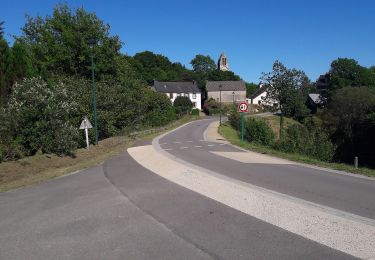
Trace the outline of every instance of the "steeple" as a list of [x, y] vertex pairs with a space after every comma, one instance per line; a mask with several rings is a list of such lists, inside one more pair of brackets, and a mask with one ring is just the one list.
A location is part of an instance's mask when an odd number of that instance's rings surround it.
[[229, 65], [228, 60], [224, 52], [220, 55], [218, 62], [218, 70], [225, 71], [229, 71]]

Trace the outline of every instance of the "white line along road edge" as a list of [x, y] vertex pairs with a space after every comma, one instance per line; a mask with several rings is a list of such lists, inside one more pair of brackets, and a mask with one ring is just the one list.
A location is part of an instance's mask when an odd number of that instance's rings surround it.
[[360, 258], [369, 259], [375, 259], [375, 220], [358, 216], [305, 201], [239, 181], [187, 163], [162, 150], [158, 144], [159, 139], [165, 135], [153, 139], [153, 146], [141, 146], [128, 149], [129, 154], [141, 165], [153, 172], [168, 180], [249, 215], [276, 226], [324, 245]]

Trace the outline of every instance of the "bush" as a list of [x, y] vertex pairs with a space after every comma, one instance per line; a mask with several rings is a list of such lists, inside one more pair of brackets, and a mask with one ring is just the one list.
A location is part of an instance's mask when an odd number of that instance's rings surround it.
[[229, 115], [228, 119], [230, 124], [235, 130], [240, 131], [241, 129], [241, 114], [237, 112], [236, 108], [232, 108], [232, 109]]
[[272, 130], [264, 121], [255, 119], [253, 118], [249, 118], [245, 120], [245, 128], [244, 137], [247, 141], [252, 142], [253, 142], [268, 146], [272, 144], [274, 140], [274, 134]]
[[203, 108], [204, 113], [208, 114], [206, 115], [212, 115], [221, 113], [220, 112], [220, 104], [212, 98], [209, 98], [211, 99], [205, 101]]
[[192, 109], [191, 114], [191, 115], [195, 116], [199, 116], [200, 110], [198, 109]]
[[193, 107], [193, 105], [191, 101], [188, 97], [182, 96], [178, 96], [174, 101], [173, 106], [175, 107], [176, 113], [180, 116], [184, 115], [189, 113]]
[[277, 143], [275, 148], [282, 151], [290, 153], [297, 153], [313, 157], [317, 159], [325, 161], [329, 161], [333, 158], [335, 151], [336, 147], [330, 140], [328, 135], [320, 128], [314, 128], [312, 127], [308, 128], [303, 125], [295, 124], [288, 127], [286, 131], [281, 140]]
[[10, 120], [12, 117], [14, 121], [10, 128], [12, 132], [12, 140], [19, 140], [19, 141], [27, 155], [33, 155], [39, 150], [46, 153], [55, 153], [61, 155], [72, 155], [78, 145], [77, 141], [78, 137], [78, 126], [74, 126], [70, 124], [69, 117], [77, 109], [77, 105], [68, 94], [64, 84], [53, 84], [49, 85], [40, 78], [33, 78], [29, 79], [24, 79], [20, 84], [16, 83], [5, 112]]

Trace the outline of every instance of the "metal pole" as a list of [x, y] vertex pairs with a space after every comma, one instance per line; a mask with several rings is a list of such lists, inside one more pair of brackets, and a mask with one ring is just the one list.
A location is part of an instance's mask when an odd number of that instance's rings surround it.
[[221, 85], [220, 87], [220, 126], [222, 123], [222, 108], [221, 93]]
[[96, 92], [95, 83], [94, 66], [94, 56], [92, 53], [91, 57], [92, 71], [92, 89], [93, 107], [93, 114], [94, 120], [95, 138], [95, 144], [98, 144], [98, 134], [97, 121], [97, 117], [96, 100]]
[[241, 115], [241, 119], [242, 123], [241, 128], [241, 140], [243, 144], [244, 140], [244, 114], [242, 111]]
[[88, 129], [86, 126], [85, 131], [86, 141], [87, 149], [89, 149], [89, 140], [88, 133]]
[[358, 168], [358, 158], [356, 155], [354, 159], [354, 164], [355, 168]]

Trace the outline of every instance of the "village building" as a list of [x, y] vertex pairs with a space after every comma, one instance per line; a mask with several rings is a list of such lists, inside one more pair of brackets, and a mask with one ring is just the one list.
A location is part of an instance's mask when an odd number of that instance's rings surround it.
[[223, 71], [229, 71], [229, 63], [227, 58], [224, 52], [220, 55], [218, 62], [218, 66], [217, 69]]
[[201, 91], [198, 87], [197, 83], [194, 81], [177, 81], [163, 82], [154, 80], [150, 88], [157, 92], [166, 94], [173, 104], [175, 99], [179, 96], [184, 96], [189, 97], [192, 103], [194, 108], [201, 110], [201, 106], [202, 98]]
[[218, 102], [220, 102], [220, 95], [221, 97], [221, 102], [224, 103], [234, 103], [238, 102], [245, 101], [246, 97], [246, 85], [244, 81], [240, 80], [241, 81], [207, 81], [206, 84], [207, 96], [207, 100], [211, 99], [211, 98]]

